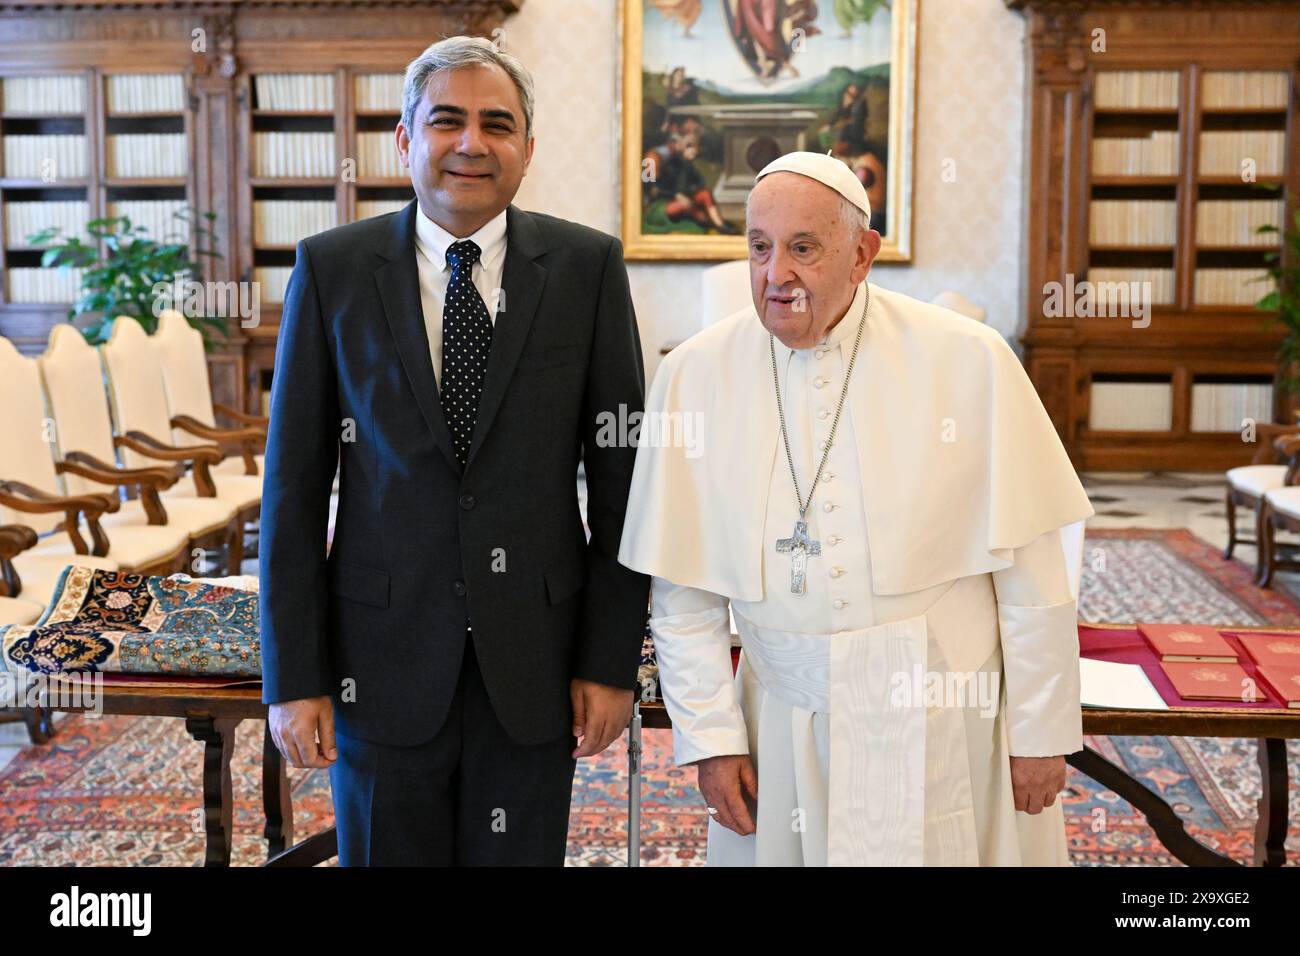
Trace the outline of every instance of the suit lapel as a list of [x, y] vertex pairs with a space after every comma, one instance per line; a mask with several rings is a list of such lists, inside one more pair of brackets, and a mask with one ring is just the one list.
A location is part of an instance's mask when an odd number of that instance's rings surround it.
[[466, 465], [468, 470], [489, 432], [509, 384], [539, 304], [548, 271], [536, 261], [547, 251], [545, 241], [531, 216], [512, 205], [507, 208], [507, 249], [502, 281], [503, 295], [494, 324], [487, 370]]
[[383, 261], [373, 272], [387, 321], [397, 346], [399, 356], [421, 412], [439, 449], [457, 474], [460, 469], [438, 395], [420, 294], [415, 244], [415, 219], [418, 201], [413, 201], [391, 219], [386, 243], [376, 252]]

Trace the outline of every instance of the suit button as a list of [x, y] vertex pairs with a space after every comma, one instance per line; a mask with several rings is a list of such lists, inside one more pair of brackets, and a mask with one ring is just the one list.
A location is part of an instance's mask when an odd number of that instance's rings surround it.
[[473, 509], [476, 504], [476, 499], [471, 495], [466, 494], [461, 496], [458, 503], [460, 508], [467, 511]]
[[467, 587], [463, 581], [457, 580], [453, 582], [453, 592], [458, 597], [464, 597], [467, 592]]

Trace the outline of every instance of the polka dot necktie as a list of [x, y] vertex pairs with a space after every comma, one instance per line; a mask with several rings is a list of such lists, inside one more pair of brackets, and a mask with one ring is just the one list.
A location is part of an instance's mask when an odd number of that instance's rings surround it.
[[473, 265], [480, 260], [481, 250], [477, 244], [466, 239], [451, 244], [445, 256], [452, 269], [446, 293], [443, 318], [443, 377], [440, 397], [459, 463], [464, 467], [467, 459], [491, 346], [492, 324], [488, 311], [472, 280]]

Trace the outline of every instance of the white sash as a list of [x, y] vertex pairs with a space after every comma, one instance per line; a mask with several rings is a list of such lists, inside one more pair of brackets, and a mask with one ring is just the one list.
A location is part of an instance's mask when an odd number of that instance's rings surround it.
[[[924, 614], [866, 628], [827, 635], [775, 630], [758, 626], [740, 614], [734, 614], [747, 661], [763, 688], [793, 707], [829, 715], [830, 737], [828, 864], [835, 866], [971, 865], [978, 862], [965, 751], [964, 716], [959, 708], [933, 708], [929, 713], [921, 700], [900, 707], [891, 703], [897, 675], [910, 675], [930, 664], [927, 618]], [[927, 736], [936, 747], [933, 758], [947, 765], [959, 757], [961, 766], [934, 766], [927, 775]], [[925, 791], [943, 780], [937, 794]]]

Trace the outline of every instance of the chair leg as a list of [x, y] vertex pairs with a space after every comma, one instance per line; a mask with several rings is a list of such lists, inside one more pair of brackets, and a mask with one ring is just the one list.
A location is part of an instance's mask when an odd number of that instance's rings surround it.
[[1228, 533], [1227, 544], [1222, 557], [1226, 560], [1232, 558], [1233, 553], [1236, 542], [1236, 525], [1235, 502], [1230, 484], [1225, 491], [1225, 507]]
[[1262, 499], [1259, 506], [1258, 530], [1257, 582], [1260, 587], [1265, 588], [1270, 586], [1274, 570], [1274, 532], [1271, 511], [1266, 501]]
[[244, 522], [238, 515], [232, 524], [227, 543], [228, 564], [227, 575], [240, 575], [242, 566], [244, 549]]

